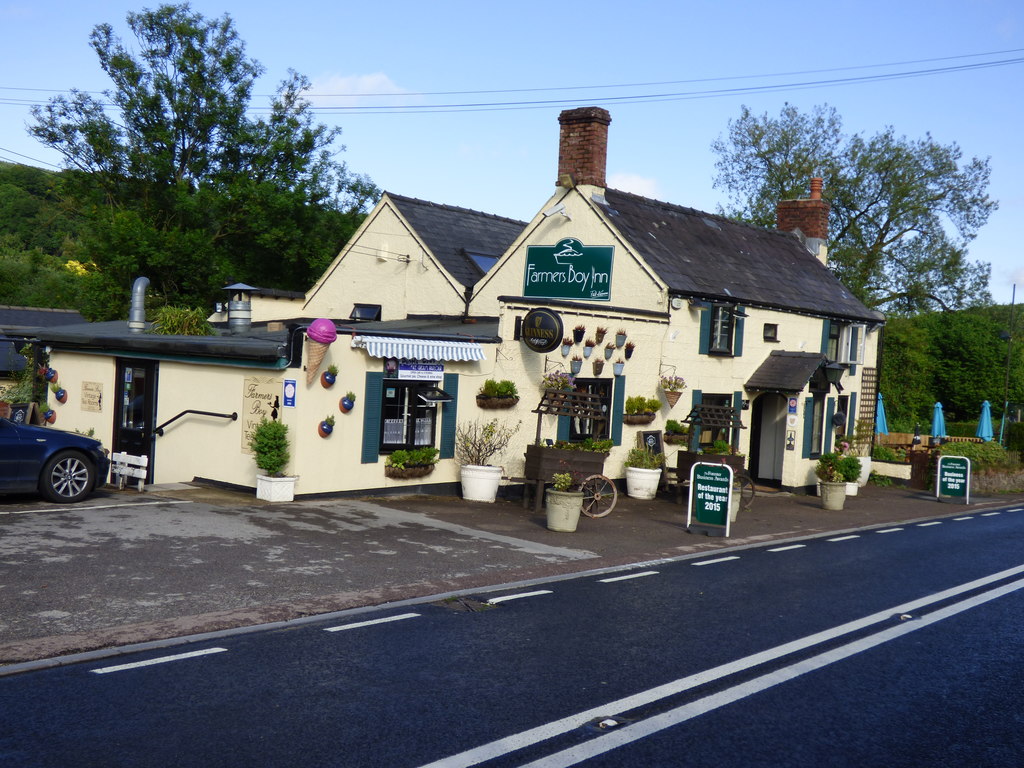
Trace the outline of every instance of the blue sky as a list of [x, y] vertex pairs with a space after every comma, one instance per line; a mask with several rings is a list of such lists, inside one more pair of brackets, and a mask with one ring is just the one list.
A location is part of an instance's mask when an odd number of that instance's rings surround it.
[[[837, 108], [847, 131], [873, 134], [891, 125], [899, 135], [959, 144], [965, 157], [990, 157], [993, 172], [989, 192], [1001, 205], [970, 247], [971, 258], [992, 263], [991, 291], [996, 302], [1009, 303], [1013, 283], [1024, 300], [1024, 255], [1019, 228], [1024, 219], [1024, 62], [922, 76], [801, 86], [795, 84], [1024, 59], [1024, 5], [1017, 0], [846, 1], [812, 4], [773, 2], [575, 2], [421, 2], [361, 3], [245, 0], [195, 0], [190, 7], [207, 16], [231, 15], [250, 55], [267, 67], [257, 93], [270, 94], [291, 68], [311, 78], [321, 99], [320, 121], [343, 127], [344, 159], [352, 171], [367, 174], [386, 191], [521, 219], [531, 218], [553, 190], [557, 163], [558, 113], [567, 107], [599, 104], [611, 112], [608, 165], [610, 186], [713, 212], [726, 197], [713, 187], [715, 158], [709, 147], [744, 106], [775, 116], [787, 100], [805, 112], [824, 102]], [[26, 135], [28, 105], [73, 88], [99, 92], [109, 87], [87, 40], [94, 25], [107, 21], [128, 41], [125, 13], [155, 7], [158, 2], [0, 0], [0, 159], [49, 167], [60, 160]], [[453, 110], [428, 108], [440, 104], [493, 104], [515, 104]], [[382, 113], [381, 106], [408, 107]], [[734, 90], [775, 86], [758, 92]]]

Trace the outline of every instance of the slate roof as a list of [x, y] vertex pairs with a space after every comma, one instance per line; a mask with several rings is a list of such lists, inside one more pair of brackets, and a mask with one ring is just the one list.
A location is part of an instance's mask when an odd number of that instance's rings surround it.
[[[60, 325], [74, 323], [85, 323], [84, 319], [78, 311], [73, 310], [0, 305], [0, 334], [5, 334], [24, 328]], [[7, 340], [0, 340], [0, 374], [8, 374], [23, 370], [27, 364], [27, 360], [17, 351], [23, 346], [23, 342], [14, 342]]]
[[388, 193], [388, 197], [448, 272], [464, 286], [473, 286], [485, 273], [471, 258], [470, 253], [499, 258], [526, 227], [525, 222], [457, 207], [438, 204]]
[[595, 200], [613, 224], [667, 284], [670, 294], [749, 305], [801, 311], [817, 315], [867, 322], [883, 322], [884, 316], [862, 304], [793, 234], [746, 225], [720, 216], [607, 188], [603, 201]]
[[745, 389], [761, 391], [784, 393], [796, 393], [801, 391], [821, 365], [828, 362], [827, 357], [820, 353], [813, 353], [775, 350], [766, 358], [745, 384]]

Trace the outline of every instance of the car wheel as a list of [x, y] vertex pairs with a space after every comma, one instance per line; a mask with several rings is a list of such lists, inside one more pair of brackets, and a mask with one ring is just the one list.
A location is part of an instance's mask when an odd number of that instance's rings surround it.
[[40, 476], [39, 490], [46, 499], [55, 502], [79, 502], [91, 492], [95, 483], [96, 470], [92, 464], [80, 454], [72, 451], [64, 451], [56, 454], [47, 461]]

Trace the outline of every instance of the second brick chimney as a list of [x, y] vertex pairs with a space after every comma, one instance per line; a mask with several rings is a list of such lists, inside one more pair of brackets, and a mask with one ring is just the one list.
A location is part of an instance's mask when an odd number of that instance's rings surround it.
[[825, 262], [826, 256], [825, 243], [828, 237], [828, 220], [830, 204], [822, 198], [823, 178], [811, 178], [810, 183], [810, 199], [780, 200], [777, 205], [777, 229], [788, 232], [799, 231], [809, 249]]
[[606, 171], [608, 128], [611, 121], [610, 113], [601, 107], [585, 107], [564, 111], [559, 115], [560, 135], [557, 185], [568, 188], [577, 185], [606, 186]]

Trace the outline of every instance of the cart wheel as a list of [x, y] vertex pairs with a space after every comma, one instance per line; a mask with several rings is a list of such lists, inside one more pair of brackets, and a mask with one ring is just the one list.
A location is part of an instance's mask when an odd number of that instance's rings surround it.
[[739, 494], [740, 502], [739, 508], [744, 511], [749, 510], [752, 504], [756, 494], [755, 486], [750, 477], [744, 474], [736, 477], [734, 481], [734, 488], [733, 492]]
[[606, 516], [614, 509], [617, 499], [617, 490], [613, 482], [607, 477], [603, 475], [593, 475], [586, 478], [580, 486], [584, 495], [582, 507], [582, 512], [589, 517], [596, 518]]

